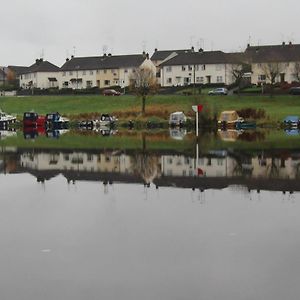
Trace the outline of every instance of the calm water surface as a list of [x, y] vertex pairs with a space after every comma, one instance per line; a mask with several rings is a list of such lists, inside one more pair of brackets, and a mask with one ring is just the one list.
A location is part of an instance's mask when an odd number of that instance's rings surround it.
[[300, 291], [300, 196], [298, 192], [298, 164], [300, 151], [287, 149], [278, 152], [263, 150], [251, 152], [237, 150], [208, 150], [200, 153], [196, 159], [194, 153], [184, 154], [167, 151], [148, 153], [101, 150], [90, 151], [30, 149], [17, 148], [5, 151], [2, 155], [0, 214], [0, 299], [52, 299], [163, 299], [207, 299], [299, 299]]

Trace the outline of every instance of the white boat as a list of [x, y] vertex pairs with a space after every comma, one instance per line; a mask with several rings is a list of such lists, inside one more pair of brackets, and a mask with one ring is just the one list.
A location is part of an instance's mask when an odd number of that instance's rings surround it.
[[15, 118], [17, 117], [8, 114], [0, 110], [0, 124], [2, 125], [6, 125], [10, 124], [15, 123], [17, 119]]

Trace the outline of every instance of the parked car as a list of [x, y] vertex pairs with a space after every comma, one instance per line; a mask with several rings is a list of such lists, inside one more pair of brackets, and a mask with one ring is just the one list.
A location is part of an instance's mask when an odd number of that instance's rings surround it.
[[227, 88], [215, 88], [214, 90], [210, 90], [208, 93], [208, 95], [227, 95], [228, 93], [228, 92]]
[[113, 89], [107, 89], [103, 91], [103, 95], [106, 96], [120, 96], [121, 94], [121, 93]]
[[300, 95], [300, 87], [291, 87], [289, 90], [289, 94], [294, 95]]

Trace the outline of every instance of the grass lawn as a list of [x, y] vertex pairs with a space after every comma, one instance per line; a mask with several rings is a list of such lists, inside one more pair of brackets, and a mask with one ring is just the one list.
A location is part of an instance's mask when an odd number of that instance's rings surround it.
[[[211, 115], [218, 114], [224, 110], [237, 110], [245, 108], [265, 109], [268, 118], [262, 121], [273, 122], [281, 121], [286, 115], [300, 115], [300, 96], [293, 96], [289, 95], [269, 97], [271, 96], [216, 96], [198, 95], [194, 96], [172, 95], [155, 95], [147, 99], [146, 110], [146, 118], [155, 116], [162, 119], [168, 119], [170, 113], [176, 111], [182, 111], [194, 117], [191, 107], [196, 104], [204, 104], [205, 109], [203, 113]], [[41, 114], [54, 111], [58, 111], [62, 114], [70, 116], [74, 116], [97, 113], [114, 113], [121, 119], [136, 118], [140, 118], [141, 100], [134, 96], [130, 95], [115, 97], [106, 97], [101, 95], [73, 96], [39, 96], [17, 97], [0, 97], [0, 108], [6, 112], [16, 114], [21, 120], [23, 112], [33, 110]]]

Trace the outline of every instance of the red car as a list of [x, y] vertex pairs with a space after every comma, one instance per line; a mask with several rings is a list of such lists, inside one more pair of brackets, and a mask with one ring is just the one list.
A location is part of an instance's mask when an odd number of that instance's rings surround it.
[[103, 95], [106, 96], [120, 96], [121, 94], [121, 93], [113, 89], [107, 89], [103, 91]]

